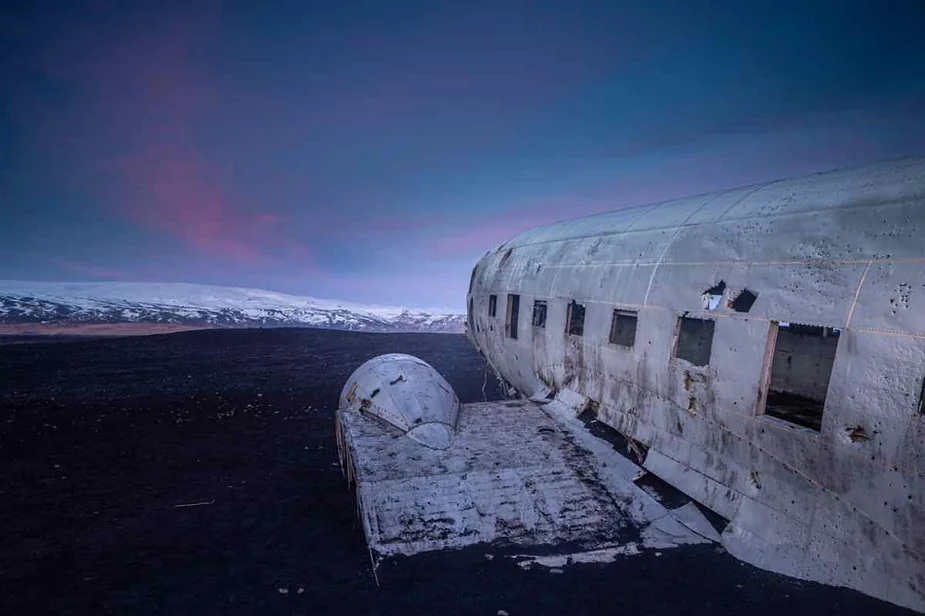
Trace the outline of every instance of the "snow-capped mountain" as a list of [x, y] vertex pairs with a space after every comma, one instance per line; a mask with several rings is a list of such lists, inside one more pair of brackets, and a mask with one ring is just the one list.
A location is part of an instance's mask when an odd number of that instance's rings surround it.
[[82, 325], [127, 323], [150, 324], [168, 324], [198, 327], [275, 327], [295, 326], [386, 332], [463, 332], [466, 316], [447, 310], [422, 310], [357, 304], [282, 294], [263, 290], [178, 283], [68, 283], [0, 281], [0, 324], [59, 325]]

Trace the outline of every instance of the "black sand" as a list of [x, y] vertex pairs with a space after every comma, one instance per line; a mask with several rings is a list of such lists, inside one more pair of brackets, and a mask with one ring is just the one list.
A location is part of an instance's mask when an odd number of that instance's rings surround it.
[[[377, 587], [353, 501], [338, 468], [333, 435], [333, 413], [343, 381], [364, 360], [385, 352], [410, 352], [431, 363], [448, 378], [464, 402], [482, 400], [483, 362], [463, 337], [447, 335], [382, 335], [313, 330], [192, 331], [161, 336], [0, 345], [0, 614], [488, 614], [708, 614], [889, 614], [910, 613], [852, 591], [792, 580], [745, 565], [711, 545], [644, 553], [612, 564], [569, 566], [560, 573], [522, 570], [490, 546], [389, 561], [379, 569]], [[490, 377], [485, 391], [492, 400], [500, 396]]]

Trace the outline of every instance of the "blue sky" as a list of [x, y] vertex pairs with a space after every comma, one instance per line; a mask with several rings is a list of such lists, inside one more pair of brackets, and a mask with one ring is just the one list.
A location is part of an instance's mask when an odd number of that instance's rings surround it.
[[255, 287], [363, 302], [462, 308], [470, 268], [489, 248], [528, 228], [566, 218], [776, 178], [925, 152], [925, 4], [909, 2], [726, 2], [318, 3], [227, 2], [149, 4], [99, 1], [0, 9], [0, 279], [178, 281]]

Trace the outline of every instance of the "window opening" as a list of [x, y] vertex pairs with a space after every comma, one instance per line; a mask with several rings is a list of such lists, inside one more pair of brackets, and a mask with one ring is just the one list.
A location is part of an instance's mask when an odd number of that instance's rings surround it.
[[489, 317], [496, 317], [496, 312], [497, 296], [492, 293], [489, 297]]
[[507, 300], [506, 329], [506, 335], [513, 339], [517, 339], [518, 335], [519, 317], [519, 310], [520, 296], [515, 294], [509, 294]]
[[568, 309], [567, 328], [567, 333], [571, 335], [582, 336], [583, 332], [585, 315], [585, 306], [572, 300], [569, 305]]
[[542, 300], [535, 300], [533, 308], [532, 325], [539, 328], [545, 328], [547, 312], [547, 302]]
[[686, 317], [679, 317], [679, 328], [675, 356], [697, 366], [708, 365], [711, 358], [712, 344], [715, 326], [715, 322], [711, 320]]
[[637, 313], [634, 311], [615, 309], [613, 313], [609, 338], [609, 343], [627, 347], [633, 347], [635, 339], [637, 324]]
[[747, 289], [743, 289], [736, 298], [732, 300], [728, 303], [728, 307], [737, 312], [745, 313], [749, 312], [757, 299], [757, 294]]
[[765, 414], [817, 431], [821, 429], [824, 407], [841, 331], [835, 328], [772, 322], [777, 331], [773, 338], [774, 350], [765, 406]]

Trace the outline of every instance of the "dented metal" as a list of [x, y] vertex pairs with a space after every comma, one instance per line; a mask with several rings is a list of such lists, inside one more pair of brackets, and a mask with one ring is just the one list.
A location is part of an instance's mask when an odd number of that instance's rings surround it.
[[385, 354], [372, 359], [361, 365], [349, 378], [343, 389], [340, 400], [340, 408], [363, 412], [374, 416], [399, 429], [414, 441], [433, 449], [445, 449], [452, 444], [459, 411], [459, 400], [449, 384], [436, 370], [424, 361], [412, 356], [403, 354]]
[[352, 407], [338, 409], [336, 427], [341, 460], [348, 481], [356, 484], [357, 503], [368, 544], [375, 559], [490, 542], [545, 547], [547, 553], [558, 546], [592, 552], [624, 546], [631, 537], [643, 547], [665, 549], [715, 540], [715, 532], [696, 506], [670, 510], [633, 482], [646, 472], [616, 452], [611, 445], [592, 436], [562, 402], [555, 401], [544, 406], [521, 400], [462, 405], [457, 435], [451, 447], [440, 449], [425, 448], [395, 434], [395, 430]]
[[[474, 268], [468, 299], [468, 336], [499, 374], [526, 396], [539, 401], [554, 395], [580, 412], [580, 400], [593, 402], [599, 419], [641, 446], [645, 468], [729, 520], [721, 540], [730, 553], [756, 565], [800, 578], [849, 587], [900, 605], [925, 610], [925, 336], [925, 158], [914, 158], [734, 189], [567, 221], [529, 231], [487, 253]], [[611, 343], [615, 309], [637, 313], [632, 345]], [[788, 420], [796, 416], [767, 412], [782, 400], [790, 411], [800, 399], [819, 430]], [[713, 331], [708, 335], [683, 326], [684, 319], [709, 320]], [[518, 319], [504, 312], [513, 304], [519, 308]]]

